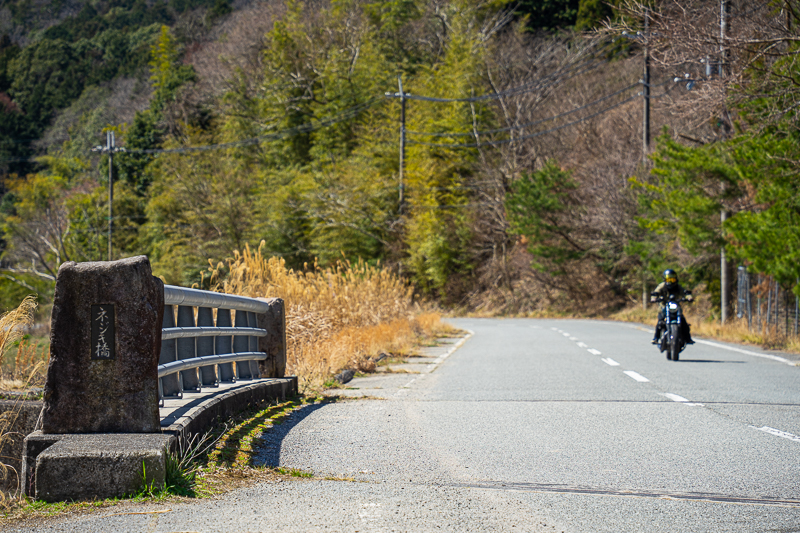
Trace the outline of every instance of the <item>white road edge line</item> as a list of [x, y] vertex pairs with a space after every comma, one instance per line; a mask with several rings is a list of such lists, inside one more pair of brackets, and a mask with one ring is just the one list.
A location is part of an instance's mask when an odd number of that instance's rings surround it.
[[603, 355], [601, 354], [603, 353], [598, 350], [592, 348], [588, 348], [590, 349], [586, 350], [594, 355]]
[[[446, 353], [436, 359], [433, 363], [429, 364], [426, 373], [429, 373], [436, 369], [441, 362], [442, 362], [459, 348], [470, 338], [474, 335], [474, 332], [466, 329], [467, 335], [461, 339]], [[409, 392], [411, 385], [419, 378], [415, 377], [407, 383], [399, 388], [395, 395], [403, 394]]]
[[624, 371], [624, 373], [633, 379], [639, 382], [649, 382], [650, 380], [641, 375], [634, 371]]
[[800, 442], [800, 436], [795, 435], [790, 433], [784, 432], [777, 429], [766, 426], [759, 428], [752, 425], [748, 427], [761, 431], [780, 437], [797, 442]]
[[428, 373], [432, 372], [435, 368], [451, 355], [458, 349], [470, 338], [474, 335], [474, 332], [470, 330], [464, 330], [467, 331], [467, 335], [460, 340], [447, 352], [441, 356], [437, 358], [434, 362], [429, 365]]
[[707, 345], [714, 347], [757, 357], [768, 359], [780, 362], [791, 366], [795, 366], [795, 363], [782, 357], [769, 354], [763, 354], [737, 348], [727, 346], [710, 341], [700, 340], [696, 340], [694, 342]]
[[662, 393], [663, 395], [664, 396], [670, 399], [675, 402], [687, 403], [690, 401], [689, 400], [681, 396], [675, 394], [669, 393]]
[[[782, 357], [769, 354], [763, 354], [728, 346], [705, 340], [695, 339], [695, 343], [699, 344], [703, 344], [714, 347], [736, 352], [756, 357], [768, 359], [772, 360], [793, 366], [800, 366], [794, 362], [786, 359]], [[620, 324], [621, 326], [648, 332], [652, 330], [638, 326], [626, 324]]]
[[600, 360], [610, 366], [620, 366], [620, 363], [619, 363], [614, 360], [610, 358], [604, 358]]

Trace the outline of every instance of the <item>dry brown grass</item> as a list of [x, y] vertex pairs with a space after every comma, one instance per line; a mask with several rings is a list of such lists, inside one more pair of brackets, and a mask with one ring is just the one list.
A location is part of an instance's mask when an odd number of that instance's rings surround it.
[[381, 352], [398, 353], [407, 352], [419, 337], [444, 333], [447, 329], [437, 313], [427, 312], [413, 302], [413, 289], [403, 280], [387, 269], [358, 262], [341, 261], [328, 269], [310, 265], [302, 272], [287, 268], [283, 259], [262, 256], [263, 242], [257, 251], [246, 248], [224, 264], [210, 265], [211, 281], [217, 291], [254, 297], [278, 297], [284, 300], [286, 307], [287, 347], [287, 372], [298, 375], [303, 389], [317, 389], [335, 373], [345, 368], [363, 371], [374, 370], [373, 358]]
[[10, 345], [16, 341], [21, 339], [24, 333], [24, 329], [33, 325], [33, 315], [37, 305], [35, 296], [27, 296], [17, 308], [0, 316], [0, 356], [3, 356]]
[[[29, 295], [21, 303], [19, 307], [0, 316], [0, 361], [4, 361], [6, 352], [11, 345], [22, 338], [25, 329], [33, 324], [33, 315], [37, 305], [35, 297]], [[17, 409], [11, 409], [0, 414], [0, 448], [9, 441], [11, 432], [17, 417]], [[12, 468], [4, 463], [0, 456], [0, 481], [4, 484]], [[0, 490], [0, 505], [4, 504], [7, 496]]]
[[46, 377], [45, 373], [49, 357], [49, 348], [45, 346], [40, 346], [38, 342], [29, 342], [22, 339], [17, 346], [14, 358], [4, 362], [0, 377], [0, 390], [7, 391], [19, 391], [43, 385]]

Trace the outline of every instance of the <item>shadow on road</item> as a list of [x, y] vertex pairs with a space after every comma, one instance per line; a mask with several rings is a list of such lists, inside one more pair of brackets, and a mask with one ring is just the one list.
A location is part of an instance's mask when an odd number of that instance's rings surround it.
[[307, 417], [316, 411], [333, 402], [321, 402], [323, 403], [308, 404], [294, 411], [279, 424], [275, 425], [267, 431], [263, 433], [260, 439], [261, 441], [257, 455], [253, 457], [252, 462], [254, 466], [279, 467], [281, 446], [284, 439], [292, 429], [302, 422]]
[[735, 361], [713, 360], [687, 359], [681, 358], [678, 362], [693, 363], [713, 363], [740, 364], [744, 364], [746, 361]]

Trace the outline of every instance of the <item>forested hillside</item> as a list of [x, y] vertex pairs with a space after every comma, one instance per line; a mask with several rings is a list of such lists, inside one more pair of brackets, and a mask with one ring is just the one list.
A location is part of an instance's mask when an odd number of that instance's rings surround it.
[[[92, 151], [112, 130], [122, 151], [114, 155], [114, 257], [147, 253], [157, 273], [173, 284], [204, 283], [206, 270], [244, 247], [259, 247], [297, 269], [358, 257], [399, 271], [422, 293], [446, 304], [487, 312], [525, 312], [546, 308], [604, 313], [640, 298], [643, 285], [652, 287], [665, 264], [677, 268], [689, 283], [699, 283], [719, 301], [719, 247], [727, 245], [730, 256], [794, 286], [799, 272], [794, 256], [766, 257], [764, 239], [797, 239], [796, 166], [791, 56], [794, 12], [775, 1], [747, 13], [742, 6], [729, 34], [744, 43], [757, 22], [783, 39], [780, 58], [751, 49], [730, 47], [727, 78], [703, 73], [714, 39], [689, 46], [692, 35], [669, 7], [648, 14], [654, 36], [628, 37], [643, 29], [644, 8], [631, 3], [616, 9], [596, 0], [504, 1], [393, 0], [44, 2], [41, 6], [19, 0], [0, 3], [0, 149], [3, 292], [14, 297], [34, 289], [46, 294], [60, 262], [107, 259], [108, 155]], [[645, 43], [654, 57], [650, 78], [651, 131], [661, 136], [649, 159], [642, 158], [642, 68]], [[697, 9], [692, 23], [713, 25], [711, 3], [685, 3]], [[400, 117], [404, 106], [406, 135], [401, 181]], [[719, 213], [724, 206], [732, 215], [722, 228]]]

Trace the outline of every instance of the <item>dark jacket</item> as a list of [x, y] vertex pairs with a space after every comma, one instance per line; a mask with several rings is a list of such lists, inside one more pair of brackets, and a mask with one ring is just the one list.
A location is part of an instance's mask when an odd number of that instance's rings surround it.
[[675, 283], [670, 287], [668, 287], [666, 282], [661, 282], [651, 294], [654, 300], [656, 296], [664, 298], [661, 303], [662, 307], [665, 305], [665, 301], [670, 294], [675, 295], [679, 298], [685, 296], [689, 297], [691, 300], [691, 292], [683, 287], [679, 283]]

